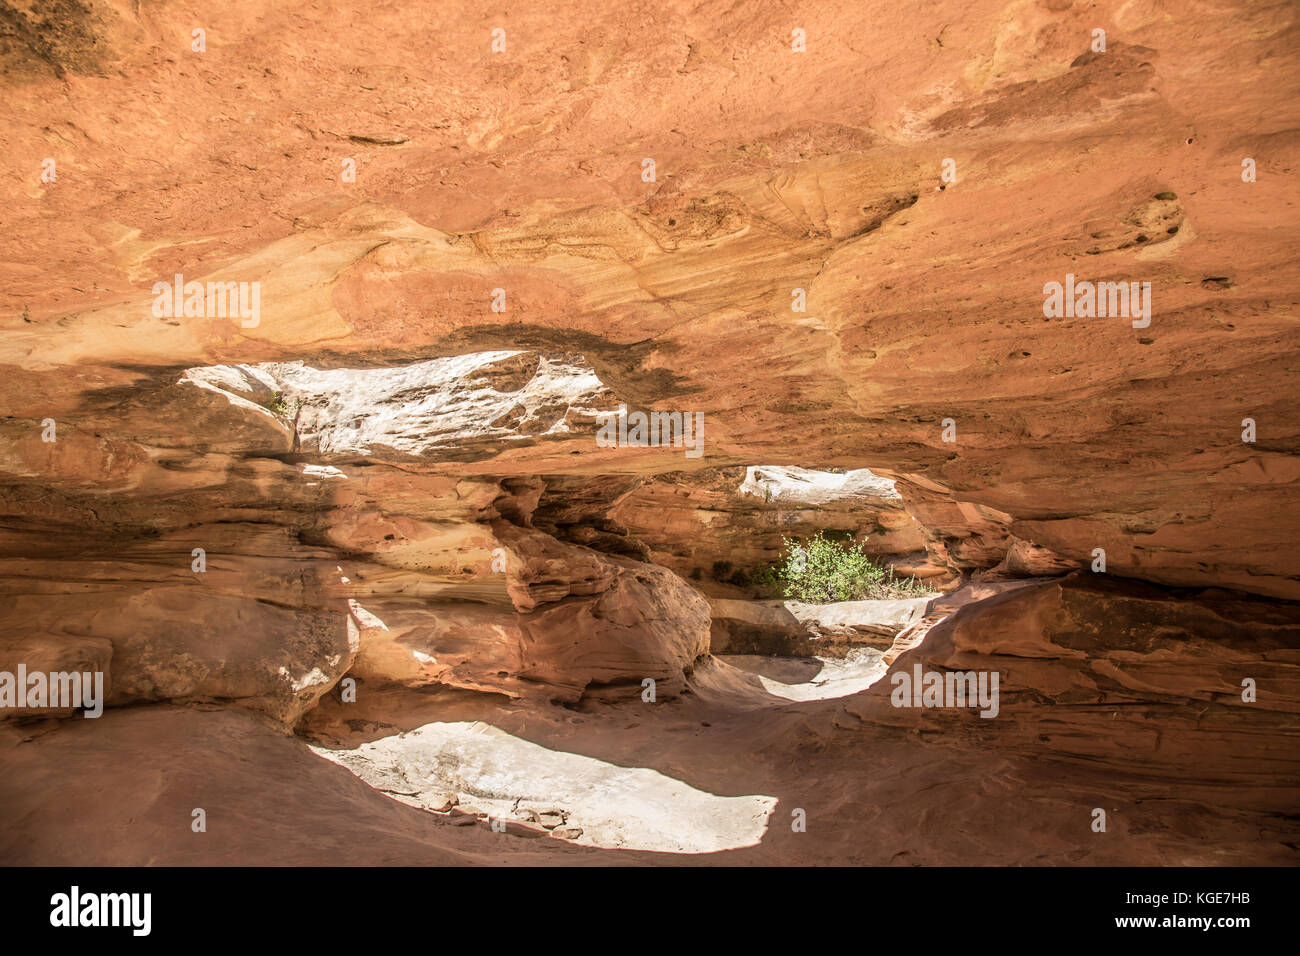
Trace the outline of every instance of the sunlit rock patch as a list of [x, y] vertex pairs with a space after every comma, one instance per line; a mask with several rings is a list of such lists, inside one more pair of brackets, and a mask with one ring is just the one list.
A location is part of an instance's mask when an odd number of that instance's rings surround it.
[[315, 753], [344, 766], [372, 786], [402, 803], [432, 811], [458, 810], [509, 823], [531, 825], [556, 837], [592, 846], [677, 853], [709, 853], [759, 844], [777, 799], [760, 795], [722, 797], [700, 790], [651, 769], [623, 767], [583, 755], [553, 751], [482, 722], [429, 723], [415, 730], [365, 743], [350, 751], [313, 746]]
[[774, 697], [792, 701], [822, 700], [847, 696], [867, 690], [889, 671], [883, 652], [874, 648], [858, 648], [841, 657], [776, 658], [756, 655], [719, 655], [719, 661], [756, 676], [763, 690]]
[[295, 435], [294, 451], [338, 458], [396, 455], [420, 458], [477, 444], [552, 436], [566, 436], [576, 430], [594, 430], [596, 412], [612, 404], [612, 395], [581, 356], [552, 358], [530, 352], [505, 350], [473, 353], [384, 368], [315, 368], [301, 362], [188, 369], [181, 382], [225, 393], [235, 405], [291, 424]]

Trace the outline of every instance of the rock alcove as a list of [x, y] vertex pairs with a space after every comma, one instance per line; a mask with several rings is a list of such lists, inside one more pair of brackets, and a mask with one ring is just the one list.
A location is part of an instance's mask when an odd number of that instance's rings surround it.
[[[326, 791], [310, 817], [339, 840], [355, 836], [354, 819], [321, 820], [354, 804], [402, 821], [408, 849], [380, 840], [373, 853], [488, 861], [515, 852], [461, 835], [465, 825], [503, 839], [544, 839], [525, 854], [618, 851], [685, 855], [780, 852], [782, 815], [817, 805], [866, 824], [874, 801], [948, 800], [958, 778], [937, 775], [916, 753], [977, 775], [989, 800], [1047, 757], [1070, 769], [1069, 782], [1014, 784], [1053, 815], [1093, 787], [1135, 801], [1151, 799], [1153, 781], [1180, 772], [1204, 802], [1181, 801], [1138, 846], [1199, 856], [1188, 822], [1228, 807], [1241, 828], [1286, 826], [1264, 797], [1215, 784], [1220, 775], [1245, 773], [1249, 752], [1290, 720], [1282, 712], [1238, 703], [1241, 675], [1287, 687], [1287, 647], [1300, 624], [1290, 605], [1219, 591], [1184, 592], [1121, 580], [1017, 535], [1013, 517], [912, 476], [880, 470], [692, 462], [673, 447], [603, 447], [594, 440], [600, 416], [623, 400], [579, 353], [544, 354], [515, 348], [366, 368], [320, 367], [301, 362], [185, 368], [168, 384], [109, 395], [94, 413], [120, 436], [112, 445], [70, 423], [62, 439], [99, 473], [64, 482], [58, 505], [86, 521], [32, 521], [9, 529], [11, 594], [6, 657], [57, 671], [93, 666], [108, 675], [107, 716], [86, 722], [67, 709], [18, 716], [6, 726], [13, 756], [49, 773], [104, 746], [131, 766], [150, 761], [171, 769], [149, 782], [163, 803], [181, 798], [209, 758], [286, 760]], [[917, 589], [885, 599], [806, 603], [757, 584], [755, 574], [818, 534], [853, 545]], [[933, 707], [895, 688], [924, 674], [998, 674], [997, 703], [982, 709]], [[1125, 769], [1100, 736], [1122, 728], [1142, 744], [1141, 770]], [[38, 820], [46, 811], [38, 787], [10, 784], [12, 798]], [[959, 860], [983, 844], [929, 847], [931, 861]], [[286, 810], [257, 826], [298, 833]], [[852, 859], [881, 861], [882, 850], [856, 849]], [[839, 852], [808, 840], [815, 855]]]
[[[766, 4], [579, 4], [446, 6], [437, 30], [404, 5], [203, 3], [207, 48], [193, 49], [194, 8], [173, 2], [0, 3], [0, 201], [0, 670], [101, 672], [108, 700], [101, 718], [0, 708], [0, 862], [50, 864], [413, 863], [1295, 864], [1300, 763], [1300, 564], [1294, 515], [1300, 470], [1294, 232], [1300, 56], [1291, 6], [1067, 3], [855, 4]], [[853, 542], [933, 593], [866, 608], [803, 604], [756, 592], [750, 579], [783, 545], [819, 532]], [[601, 446], [598, 414], [619, 408], [703, 415], [705, 449]], [[998, 673], [999, 710], [925, 706], [895, 706], [895, 680], [921, 674]], [[1046, 309], [1044, 288], [1143, 289], [1144, 328], [1112, 309]], [[176, 278], [227, 289], [226, 306], [155, 301]]]

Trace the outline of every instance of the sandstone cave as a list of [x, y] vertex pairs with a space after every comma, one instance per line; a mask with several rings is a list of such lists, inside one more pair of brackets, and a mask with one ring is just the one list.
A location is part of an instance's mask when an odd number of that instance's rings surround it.
[[[482, 8], [458, 2], [430, 28], [401, 4], [0, 2], [5, 221], [0, 268], [0, 862], [10, 866], [696, 866], [1288, 866], [1299, 853], [1300, 618], [1295, 217], [1299, 45], [1294, 4], [1239, 3], [1229, 18], [1161, 2], [927, 5], [706, 3]], [[69, 697], [67, 675], [101, 675], [102, 714]], [[651, 434], [611, 426], [613, 414], [645, 414]]]

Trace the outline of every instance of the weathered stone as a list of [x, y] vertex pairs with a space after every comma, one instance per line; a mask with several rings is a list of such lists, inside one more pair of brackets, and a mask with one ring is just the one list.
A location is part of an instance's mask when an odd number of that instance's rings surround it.
[[[0, 722], [1, 859], [21, 863], [416, 863], [626, 861], [615, 849], [721, 854], [742, 863], [1295, 863], [1296, 490], [1300, 479], [1293, 230], [1300, 55], [1284, 5], [1249, 4], [1231, 12], [1130, 3], [1116, 12], [1105, 54], [1085, 50], [1097, 10], [1080, 3], [897, 6], [878, 0], [807, 8], [808, 54], [792, 51], [787, 15], [752, 3], [707, 10], [670, 0], [655, 13], [560, 0], [510, 33], [509, 56], [488, 52], [488, 15], [466, 6], [433, 33], [404, 6], [272, 4], [252, 19], [226, 0], [210, 0], [211, 53], [190, 55], [170, 4], [5, 4], [0, 43], [0, 150], [15, 174], [0, 181], [0, 657], [112, 668], [103, 718]], [[486, 721], [523, 741], [538, 774], [558, 754], [588, 761], [568, 776], [513, 777], [491, 810], [564, 808], [580, 846], [493, 832], [470, 814], [434, 817], [450, 797], [441, 770], [390, 797], [307, 752], [295, 728], [326, 749], [418, 763], [421, 727]], [[782, 538], [841, 532], [896, 569], [951, 594], [882, 615], [749, 604], [748, 572], [776, 558]], [[916, 665], [1004, 672], [998, 717], [891, 706], [888, 679]], [[598, 442], [600, 415], [617, 408], [702, 416], [702, 450]], [[1149, 288], [1149, 317], [1052, 308], [1044, 299], [1075, 280]], [[838, 700], [800, 665], [709, 657], [711, 623], [718, 648], [844, 653]], [[196, 790], [228, 812], [230, 839], [181, 842]], [[628, 777], [641, 775], [635, 826], [583, 788]], [[1123, 840], [1089, 841], [1078, 812], [1112, 805]], [[796, 806], [837, 824], [795, 835], [780, 814]], [[683, 821], [661, 807], [679, 791], [696, 814]], [[163, 303], [189, 281], [210, 294]]]

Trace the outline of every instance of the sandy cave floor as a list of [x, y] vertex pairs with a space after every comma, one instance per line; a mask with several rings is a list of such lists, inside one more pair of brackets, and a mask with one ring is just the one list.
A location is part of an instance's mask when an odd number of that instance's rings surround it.
[[[754, 674], [718, 658], [697, 667], [686, 695], [650, 704], [629, 687], [630, 700], [566, 707], [511, 705], [477, 692], [362, 688], [356, 705], [325, 698], [297, 737], [285, 735], [255, 716], [218, 706], [145, 706], [110, 710], [99, 720], [46, 721], [0, 728], [6, 774], [0, 781], [0, 803], [9, 808], [0, 857], [10, 863], [269, 865], [804, 864], [1248, 864], [1289, 862], [1294, 856], [1265, 816], [1212, 809], [1214, 793], [1185, 792], [1175, 799], [1161, 782], [1054, 760], [1051, 751], [1022, 755], [946, 746], [944, 741], [865, 724], [846, 709], [853, 696], [794, 702], [769, 694]], [[1093, 806], [1103, 792], [1114, 822], [1108, 835], [1092, 833], [1080, 808]], [[440, 802], [440, 785], [453, 778], [464, 784], [458, 806], [443, 814], [409, 805]], [[563, 814], [559, 832], [581, 829], [581, 837], [557, 838], [526, 811]], [[767, 661], [763, 667], [790, 680], [807, 674], [816, 664]], [[334, 761], [351, 762], [378, 785], [405, 792], [386, 795]], [[207, 832], [191, 832], [193, 808], [206, 810]], [[806, 811], [806, 833], [791, 829], [797, 809]], [[444, 774], [421, 777], [414, 768], [440, 765]], [[492, 816], [507, 819], [504, 833], [492, 829]], [[411, 778], [394, 786], [392, 773]]]

